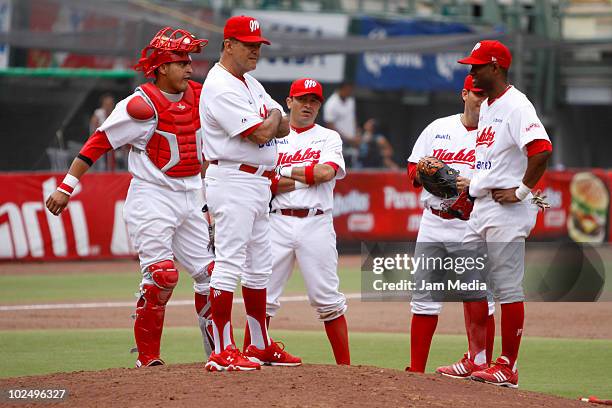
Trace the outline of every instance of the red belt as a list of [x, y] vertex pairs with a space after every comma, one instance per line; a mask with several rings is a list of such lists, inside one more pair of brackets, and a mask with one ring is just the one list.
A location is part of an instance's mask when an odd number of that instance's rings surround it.
[[[251, 174], [255, 174], [259, 169], [260, 168], [244, 164], [241, 164], [238, 169], [241, 171], [246, 172]], [[261, 176], [266, 178], [270, 178], [275, 175], [273, 171], [271, 171], [267, 170], [262, 173]], [[217, 160], [213, 160], [209, 162], [211, 163], [210, 164], [218, 165], [219, 161]]]
[[[300, 218], [304, 218], [310, 216], [310, 209], [282, 209], [278, 210], [273, 210], [274, 213], [279, 213], [286, 216], [291, 216]], [[324, 211], [317, 209], [315, 213], [311, 216], [316, 216], [324, 214]]]
[[433, 214], [441, 218], [446, 219], [454, 219], [455, 217], [449, 213], [445, 211], [444, 211], [431, 208], [428, 210]]

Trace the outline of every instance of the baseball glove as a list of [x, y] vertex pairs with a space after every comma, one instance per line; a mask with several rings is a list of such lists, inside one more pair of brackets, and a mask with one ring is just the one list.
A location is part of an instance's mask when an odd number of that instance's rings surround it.
[[427, 191], [436, 196], [446, 199], [456, 197], [459, 193], [457, 187], [457, 177], [460, 172], [452, 168], [442, 161], [432, 156], [425, 156], [418, 161], [417, 168], [421, 184]]
[[473, 208], [474, 203], [473, 198], [468, 195], [464, 190], [452, 204], [448, 207], [446, 211], [454, 216], [454, 217], [465, 221], [469, 219]]

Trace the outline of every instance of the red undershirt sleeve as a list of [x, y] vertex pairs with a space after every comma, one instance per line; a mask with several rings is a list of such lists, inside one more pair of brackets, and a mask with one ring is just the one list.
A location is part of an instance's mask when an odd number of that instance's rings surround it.
[[421, 185], [416, 179], [417, 166], [416, 163], [408, 162], [407, 167], [407, 171], [408, 177], [410, 181], [414, 187], [420, 187]]
[[111, 145], [105, 132], [101, 131], [96, 131], [91, 135], [82, 148], [79, 153], [77, 157], [83, 160], [90, 166], [104, 154], [113, 149]]
[[531, 157], [539, 153], [546, 151], [552, 151], [552, 145], [550, 141], [543, 139], [538, 139], [530, 142], [526, 145], [527, 153], [527, 157]]
[[323, 164], [331, 166], [334, 170], [337, 175], [338, 168], [339, 170], [339, 165], [333, 162], [327, 162], [323, 163]]

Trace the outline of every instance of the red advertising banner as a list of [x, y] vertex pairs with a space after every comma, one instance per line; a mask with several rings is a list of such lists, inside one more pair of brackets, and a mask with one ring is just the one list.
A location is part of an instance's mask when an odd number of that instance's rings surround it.
[[[25, 261], [83, 259], [106, 259], [135, 256], [134, 251], [130, 244], [122, 214], [123, 205], [130, 180], [128, 173], [94, 173], [85, 175], [73, 194], [67, 209], [59, 218], [46, 211], [43, 200], [55, 190], [64, 175], [48, 173], [0, 173], [0, 182], [9, 188], [0, 190], [0, 260], [20, 260]], [[352, 243], [362, 241], [408, 241], [416, 238], [423, 209], [420, 204], [420, 191], [410, 186], [404, 172], [374, 172], [352, 172], [336, 185], [334, 201], [334, 222], [339, 243]], [[548, 171], [537, 186], [548, 198], [551, 208], [539, 213], [537, 223], [531, 235], [532, 240], [570, 239], [580, 242], [608, 242], [610, 235], [610, 184], [612, 173], [601, 170], [583, 171]]]
[[[339, 242], [362, 241], [404, 241], [416, 239], [423, 209], [419, 199], [421, 190], [411, 186], [405, 173], [371, 172], [351, 172], [346, 178], [338, 182], [335, 189], [334, 208], [334, 222]], [[610, 234], [610, 182], [612, 174], [600, 169], [591, 169], [583, 171], [547, 171], [536, 187], [546, 196], [551, 208], [538, 214], [537, 222], [530, 236], [532, 240], [571, 239], [578, 242], [599, 242], [608, 241]]]
[[64, 174], [18, 173], [0, 175], [0, 181], [7, 187], [0, 192], [0, 260], [16, 260], [33, 261], [37, 260], [96, 259], [105, 259], [134, 256], [122, 215], [123, 205], [131, 177], [128, 173], [86, 174], [75, 190], [66, 210], [58, 218], [45, 209], [44, 201], [63, 179]]

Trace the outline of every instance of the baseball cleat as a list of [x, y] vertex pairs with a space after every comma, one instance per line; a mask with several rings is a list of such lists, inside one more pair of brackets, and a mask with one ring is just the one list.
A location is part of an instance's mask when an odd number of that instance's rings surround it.
[[205, 369], [212, 372], [217, 371], [252, 371], [261, 369], [261, 365], [248, 359], [237, 349], [235, 345], [232, 344], [227, 346], [225, 350], [218, 354], [214, 352], [211, 354], [205, 366]]
[[144, 367], [148, 367], [165, 365], [165, 362], [161, 359], [159, 358], [149, 359], [146, 363], [139, 361], [141, 360], [136, 360], [136, 366], [137, 368]]
[[518, 388], [518, 371], [513, 371], [509, 364], [509, 361], [506, 357], [502, 356], [492, 363], [491, 367], [480, 371], [476, 371], [472, 373], [471, 378], [473, 380], [499, 386], [503, 386], [513, 388]]
[[262, 350], [253, 345], [248, 346], [244, 354], [249, 360], [263, 365], [278, 366], [299, 366], [303, 363], [300, 358], [292, 355], [284, 350], [285, 346], [282, 342], [276, 342], [271, 339], [271, 344], [266, 348]]
[[465, 353], [463, 358], [458, 362], [448, 366], [444, 366], [436, 368], [436, 373], [449, 377], [455, 378], [466, 379], [470, 378], [473, 372], [487, 369], [487, 364], [478, 365], [468, 358], [467, 352]]

